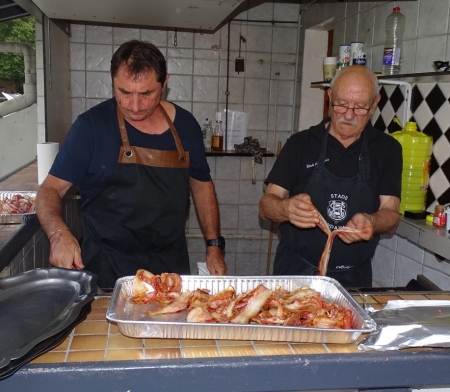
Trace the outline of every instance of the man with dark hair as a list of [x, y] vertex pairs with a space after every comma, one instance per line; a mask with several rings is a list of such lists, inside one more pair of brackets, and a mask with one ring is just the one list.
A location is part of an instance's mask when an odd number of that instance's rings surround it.
[[402, 157], [401, 146], [394, 138], [372, 127], [369, 121], [380, 99], [377, 79], [373, 72], [363, 66], [354, 65], [339, 71], [334, 78], [328, 91], [331, 105], [331, 116], [315, 126], [291, 136], [283, 148], [266, 181], [268, 187], [260, 202], [260, 216], [280, 223], [280, 241], [274, 261], [274, 275], [315, 275], [318, 271], [318, 265], [327, 237], [320, 228], [319, 212], [323, 216], [331, 230], [346, 226], [360, 231], [338, 233], [341, 241], [335, 240], [332, 248], [327, 275], [336, 279], [346, 286], [372, 286], [371, 260], [381, 233], [393, 233], [398, 225], [402, 167]]
[[[72, 126], [47, 177], [39, 189], [36, 202], [36, 211], [42, 227], [50, 241], [50, 263], [57, 267], [81, 269], [85, 268], [98, 275], [100, 288], [112, 288], [118, 278], [135, 274], [140, 267], [156, 274], [167, 272], [191, 274], [185, 234], [185, 221], [191, 191], [201, 225], [207, 240], [206, 262], [210, 274], [225, 274], [227, 269], [222, 254], [224, 239], [220, 236], [218, 204], [205, 155], [201, 131], [198, 123], [191, 114], [177, 105], [161, 99], [168, 77], [164, 56], [153, 44], [134, 40], [121, 45], [113, 55], [111, 68], [114, 96], [80, 115]], [[84, 232], [81, 248], [62, 218], [62, 198], [73, 184], [78, 185], [84, 212]]]

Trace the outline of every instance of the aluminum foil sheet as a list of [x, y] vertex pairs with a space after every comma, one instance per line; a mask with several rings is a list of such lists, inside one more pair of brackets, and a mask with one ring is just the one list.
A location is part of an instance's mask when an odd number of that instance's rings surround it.
[[[26, 214], [0, 214], [0, 224], [19, 224], [23, 222], [23, 219], [30, 215], [35, 215], [34, 207], [33, 205], [32, 211]], [[0, 202], [3, 200], [9, 199], [18, 194], [25, 196], [30, 196], [35, 198], [37, 193], [33, 191], [0, 191]]]
[[359, 349], [365, 351], [373, 350], [384, 351], [415, 347], [450, 347], [450, 301], [430, 300], [407, 301], [401, 300], [396, 301], [389, 301], [384, 309], [380, 311], [373, 312], [372, 317], [378, 326], [376, 330], [368, 335], [358, 346]]
[[331, 278], [318, 276], [259, 276], [255, 277], [213, 276], [182, 276], [182, 290], [188, 290], [193, 291], [198, 288], [209, 289], [212, 295], [232, 285], [238, 293], [253, 289], [262, 284], [270, 289], [275, 289], [278, 285], [287, 290], [294, 290], [304, 286], [308, 286], [321, 293], [322, 297], [329, 301], [348, 308], [354, 312], [353, 329], [332, 329], [285, 326], [250, 324], [206, 323], [190, 323], [186, 322], [187, 310], [175, 314], [148, 316], [149, 305], [135, 304], [129, 299], [132, 293], [132, 282], [135, 276], [129, 276], [117, 280], [109, 307], [106, 314], [107, 319], [117, 324], [121, 333], [127, 336], [138, 338], [166, 338], [201, 339], [256, 340], [324, 343], [351, 343], [358, 339], [361, 334], [375, 330], [376, 325], [368, 314], [337, 281]]

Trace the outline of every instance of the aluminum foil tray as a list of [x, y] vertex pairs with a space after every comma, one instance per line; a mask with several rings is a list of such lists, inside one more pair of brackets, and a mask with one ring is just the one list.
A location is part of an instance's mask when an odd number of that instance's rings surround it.
[[128, 276], [117, 280], [106, 316], [107, 319], [117, 324], [121, 333], [127, 336], [138, 338], [214, 339], [282, 341], [320, 343], [350, 343], [356, 341], [362, 333], [373, 332], [376, 328], [376, 323], [337, 281], [331, 278], [315, 276], [258, 276], [254, 277], [216, 276], [182, 276], [182, 290], [188, 290], [192, 291], [198, 288], [210, 289], [212, 295], [232, 285], [238, 293], [256, 288], [261, 283], [269, 289], [275, 289], [277, 285], [287, 290], [293, 290], [304, 286], [308, 286], [320, 292], [324, 299], [353, 310], [354, 317], [352, 329], [332, 329], [286, 326], [250, 324], [206, 323], [188, 323], [186, 320], [187, 310], [175, 314], [147, 316], [147, 311], [150, 305], [136, 304], [129, 299], [132, 293], [132, 282], [135, 276]]
[[93, 299], [98, 289], [96, 284], [98, 277], [88, 272], [56, 268], [38, 269], [0, 279], [0, 370], [28, 353], [41, 342], [61, 332], [75, 321], [84, 307]]
[[[0, 224], [21, 224], [24, 218], [30, 215], [35, 215], [34, 207], [33, 205], [32, 211], [26, 214], [0, 214]], [[25, 196], [29, 196], [36, 197], [37, 192], [31, 191], [0, 191], [0, 202], [6, 199], [10, 199], [13, 196], [19, 194]]]

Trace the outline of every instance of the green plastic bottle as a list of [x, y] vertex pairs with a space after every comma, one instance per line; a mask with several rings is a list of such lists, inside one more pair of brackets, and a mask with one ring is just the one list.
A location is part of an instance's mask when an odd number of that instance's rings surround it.
[[400, 213], [404, 213], [405, 210], [424, 210], [429, 179], [431, 157], [433, 144], [432, 137], [418, 131], [416, 122], [407, 122], [405, 126], [404, 130], [392, 133], [391, 135], [402, 144], [403, 158], [402, 189], [401, 194]]

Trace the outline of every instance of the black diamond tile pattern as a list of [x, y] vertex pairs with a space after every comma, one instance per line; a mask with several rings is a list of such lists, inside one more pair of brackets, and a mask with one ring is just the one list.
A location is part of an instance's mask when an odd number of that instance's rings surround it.
[[381, 115], [380, 115], [376, 121], [372, 123], [374, 124], [373, 125], [376, 129], [384, 131], [386, 130], [386, 126]]
[[[448, 149], [448, 144], [447, 139], [450, 143], [450, 113], [442, 110], [438, 113], [442, 105], [447, 99], [450, 103], [450, 91], [440, 90], [438, 83], [430, 90], [428, 86], [422, 90], [430, 92], [426, 96], [422, 96], [417, 84], [412, 86], [411, 107], [411, 117], [409, 121], [417, 122], [424, 128], [419, 130], [432, 137], [434, 143], [444, 143], [440, 148], [441, 153], [443, 146]], [[394, 113], [402, 123], [409, 120], [401, 119], [402, 113], [398, 112], [403, 101], [403, 95], [402, 90], [397, 86], [390, 95], [386, 91], [383, 85], [380, 90], [381, 98], [377, 110], [372, 118], [372, 122], [377, 129], [391, 133], [397, 131], [400, 127], [394, 121], [387, 119]], [[427, 194], [426, 205], [428, 211], [434, 211], [434, 205], [450, 203], [450, 185], [446, 190], [442, 183], [442, 174], [446, 177], [446, 184], [450, 182], [450, 158], [440, 164], [432, 154], [430, 168], [430, 183]], [[422, 117], [430, 114], [430, 110], [433, 115], [439, 115], [439, 123], [434, 116], [431, 119]], [[433, 184], [441, 184], [440, 189], [433, 189]], [[424, 109], [424, 103], [429, 107], [429, 111]], [[445, 134], [446, 139], [440, 137]]]
[[399, 86], [397, 86], [389, 98], [389, 100], [395, 112], [397, 112], [399, 109], [404, 100], [404, 96]]
[[439, 88], [437, 84], [431, 91], [425, 99], [427, 103], [433, 114], [437, 114], [436, 113], [445, 101], [446, 99], [440, 88]]
[[423, 100], [422, 94], [421, 93], [416, 84], [412, 89], [411, 98], [411, 113], [414, 113], [422, 102]]
[[443, 132], [434, 118], [432, 118], [428, 124], [422, 130], [422, 132], [429, 136], [433, 136], [433, 143], [435, 142], [442, 136]]
[[378, 107], [380, 111], [381, 112], [388, 101], [388, 97], [384, 88], [381, 88], [380, 91], [380, 95], [381, 97], [379, 102], [378, 103]]

